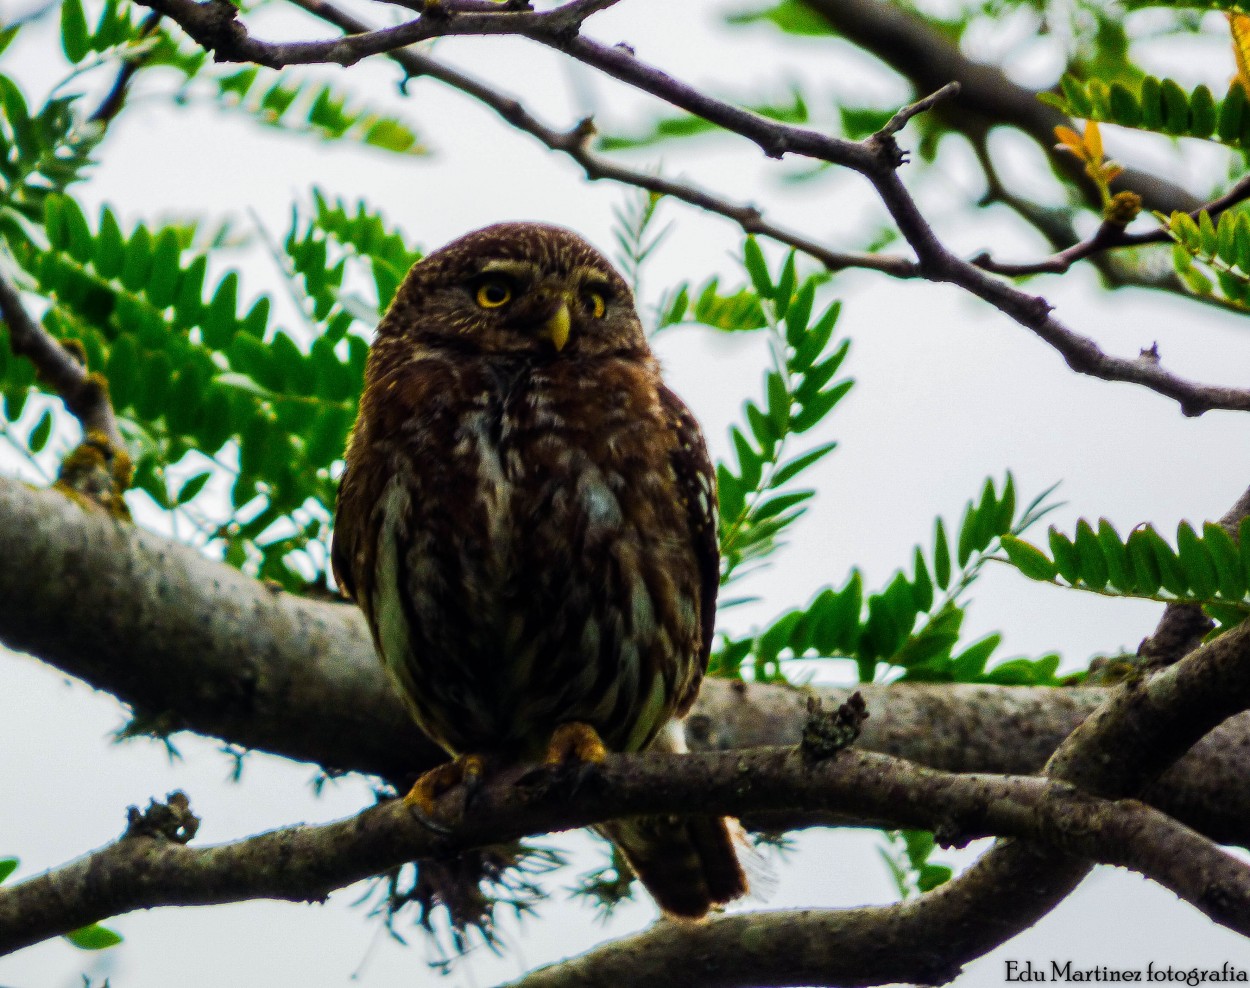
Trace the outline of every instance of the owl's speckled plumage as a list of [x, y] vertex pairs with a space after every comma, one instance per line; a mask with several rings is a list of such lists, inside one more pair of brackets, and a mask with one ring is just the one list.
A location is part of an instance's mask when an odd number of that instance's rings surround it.
[[[475, 753], [508, 760], [539, 757], [558, 726], [576, 721], [594, 727], [610, 751], [635, 751], [669, 742], [665, 726], [689, 710], [707, 666], [718, 581], [714, 477], [698, 425], [680, 400], [663, 385], [625, 281], [595, 249], [571, 232], [541, 224], [499, 224], [459, 238], [414, 266], [377, 331], [339, 497], [332, 562], [341, 584], [364, 610], [382, 658], [423, 729], [451, 754]], [[611, 833], [666, 912], [693, 916], [745, 892], [745, 883], [723, 820], [614, 824]]]

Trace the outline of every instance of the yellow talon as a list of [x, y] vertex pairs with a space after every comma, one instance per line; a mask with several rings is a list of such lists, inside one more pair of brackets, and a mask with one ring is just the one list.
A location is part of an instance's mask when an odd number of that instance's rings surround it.
[[483, 756], [470, 754], [439, 765], [423, 774], [415, 783], [404, 798], [404, 802], [429, 818], [437, 817], [436, 807], [440, 798], [461, 783], [469, 790], [479, 785], [486, 765]]
[[596, 729], [585, 722], [569, 722], [559, 726], [552, 735], [544, 760], [547, 765], [560, 765], [568, 762], [601, 763], [605, 760], [608, 752]]

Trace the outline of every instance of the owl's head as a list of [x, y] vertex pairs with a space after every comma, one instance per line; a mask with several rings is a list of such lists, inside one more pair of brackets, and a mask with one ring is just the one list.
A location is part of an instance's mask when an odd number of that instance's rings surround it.
[[501, 223], [467, 234], [425, 257], [411, 269], [379, 329], [379, 338], [396, 337], [421, 345], [448, 348], [468, 353], [530, 355], [539, 358], [562, 356], [602, 356], [646, 351], [647, 346], [629, 286], [602, 254], [575, 233], [558, 227], [531, 223]]

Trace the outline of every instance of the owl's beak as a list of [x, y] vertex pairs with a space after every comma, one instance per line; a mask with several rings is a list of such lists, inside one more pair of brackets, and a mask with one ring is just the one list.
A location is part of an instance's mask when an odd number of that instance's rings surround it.
[[567, 343], [570, 334], [571, 324], [570, 310], [567, 301], [562, 299], [558, 307], [546, 321], [543, 325], [542, 334], [551, 341], [557, 351], [561, 351]]

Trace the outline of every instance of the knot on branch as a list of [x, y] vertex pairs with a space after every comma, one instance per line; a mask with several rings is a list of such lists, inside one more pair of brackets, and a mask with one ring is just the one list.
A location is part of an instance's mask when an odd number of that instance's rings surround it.
[[227, 61], [236, 51], [239, 45], [247, 39], [247, 33], [242, 24], [238, 22], [239, 8], [228, 0], [207, 0], [196, 5], [195, 17], [177, 18], [178, 22], [201, 46], [214, 52], [215, 61]]
[[[131, 516], [123, 496], [133, 477], [133, 464], [128, 454], [101, 431], [92, 429], [87, 432], [83, 440], [62, 462], [54, 488], [86, 508], [93, 510], [102, 509], [115, 518], [129, 522]], [[99, 374], [91, 374], [87, 382], [106, 391], [107, 386]]]
[[152, 798], [147, 809], [141, 813], [135, 805], [127, 809], [127, 826], [122, 838], [124, 840], [139, 837], [148, 837], [185, 845], [195, 837], [201, 821], [191, 810], [188, 797], [181, 791], [175, 791], [167, 796], [164, 804]]
[[810, 696], [807, 701], [808, 719], [804, 727], [800, 744], [800, 752], [805, 762], [813, 764], [826, 760], [853, 743], [860, 735], [863, 722], [869, 717], [864, 699], [859, 692], [855, 692], [833, 712], [824, 711], [820, 697]]

